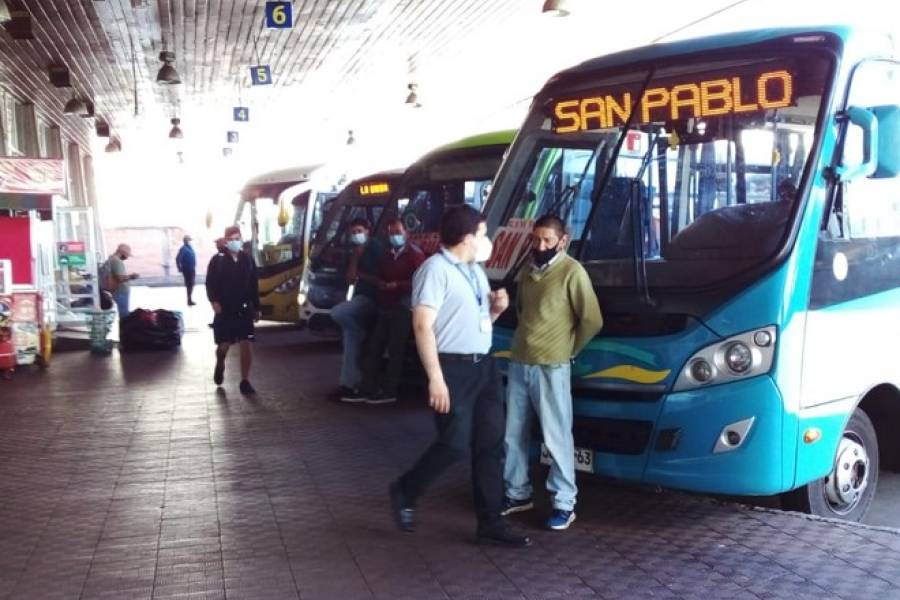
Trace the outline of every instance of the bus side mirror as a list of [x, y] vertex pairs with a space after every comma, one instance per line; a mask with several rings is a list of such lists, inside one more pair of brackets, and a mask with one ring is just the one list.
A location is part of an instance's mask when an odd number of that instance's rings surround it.
[[883, 105], [869, 108], [878, 121], [877, 166], [871, 178], [893, 178], [900, 174], [900, 105]]
[[[849, 123], [846, 129], [841, 162], [835, 169], [835, 173], [840, 181], [846, 182], [858, 178], [870, 176], [876, 172], [878, 155], [878, 122], [874, 112], [858, 106], [850, 106], [844, 114]], [[862, 134], [862, 140], [856, 132], [855, 127], [860, 129]], [[861, 149], [862, 160], [855, 160], [859, 155]]]

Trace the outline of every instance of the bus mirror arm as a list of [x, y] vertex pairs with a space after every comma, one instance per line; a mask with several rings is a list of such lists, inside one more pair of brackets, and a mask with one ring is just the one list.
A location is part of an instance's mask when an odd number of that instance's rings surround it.
[[[878, 120], [873, 112], [862, 107], [850, 106], [845, 112], [838, 115], [839, 121], [846, 121], [861, 128], [863, 133], [863, 161], [859, 164], [850, 166], [842, 164], [837, 165], [834, 170], [835, 177], [842, 182], [872, 175], [876, 171], [878, 164]], [[845, 125], [843, 144], [847, 142], [847, 125]]]

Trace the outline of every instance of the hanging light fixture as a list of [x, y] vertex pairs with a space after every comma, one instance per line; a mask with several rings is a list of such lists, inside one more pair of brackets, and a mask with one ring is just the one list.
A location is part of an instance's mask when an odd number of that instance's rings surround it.
[[571, 12], [571, 6], [569, 0], [545, 0], [542, 9], [543, 14], [550, 16], [563, 17], [569, 15]]
[[169, 133], [169, 138], [176, 139], [183, 139], [183, 132], [180, 127], [180, 119], [176, 117], [171, 119], [170, 121], [173, 126]]
[[347, 146], [348, 145], [352, 145], [355, 143], [355, 139], [353, 134], [353, 130], [348, 130], [348, 137], [346, 141]]
[[105, 148], [105, 153], [115, 153], [121, 151], [121, 143], [117, 137], [111, 137], [108, 143]]
[[65, 105], [63, 109], [64, 114], [73, 114], [81, 116], [87, 116], [88, 112], [87, 106], [83, 99], [79, 98], [73, 93], [72, 97]]
[[417, 88], [417, 83], [409, 83], [408, 88], [410, 91], [405, 101], [406, 104], [411, 104], [417, 107], [422, 106], [418, 103]]
[[175, 61], [175, 56], [174, 52], [162, 51], [159, 56], [159, 60], [164, 63], [157, 75], [156, 81], [159, 83], [168, 84], [172, 85], [181, 83], [180, 77], [171, 63]]

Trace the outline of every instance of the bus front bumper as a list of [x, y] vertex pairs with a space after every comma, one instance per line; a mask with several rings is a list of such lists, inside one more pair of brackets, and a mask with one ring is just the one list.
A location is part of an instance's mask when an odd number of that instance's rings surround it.
[[604, 475], [684, 490], [731, 495], [772, 495], [791, 488], [794, 476], [796, 418], [785, 412], [781, 395], [775, 383], [767, 374], [742, 381], [696, 390], [666, 394], [655, 401], [638, 401], [614, 396], [585, 398], [575, 391], [575, 446], [593, 450], [593, 472]]

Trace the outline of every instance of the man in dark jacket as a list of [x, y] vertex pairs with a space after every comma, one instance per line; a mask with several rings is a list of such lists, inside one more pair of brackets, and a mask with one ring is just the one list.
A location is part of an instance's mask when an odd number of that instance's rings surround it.
[[187, 294], [187, 302], [188, 306], [193, 306], [196, 304], [192, 299], [193, 288], [195, 284], [196, 266], [196, 254], [190, 243], [192, 239], [190, 235], [185, 235], [183, 239], [183, 245], [180, 249], [176, 257], [176, 265], [179, 272], [182, 273]]
[[206, 281], [207, 294], [215, 313], [213, 325], [217, 359], [214, 374], [214, 381], [217, 386], [223, 383], [225, 360], [230, 344], [240, 343], [241, 375], [240, 390], [242, 394], [248, 395], [256, 393], [249, 381], [249, 374], [252, 362], [252, 350], [251, 343], [255, 337], [254, 324], [259, 318], [259, 298], [256, 268], [252, 258], [241, 250], [242, 246], [241, 233], [239, 227], [233, 226], [225, 230], [225, 251], [213, 257], [208, 266]]
[[[363, 355], [363, 382], [361, 387], [365, 394], [365, 402], [372, 404], [382, 404], [394, 402], [402, 373], [406, 347], [411, 332], [412, 318], [410, 299], [413, 275], [425, 259], [424, 253], [416, 245], [409, 241], [402, 219], [394, 218], [388, 224], [387, 229], [390, 248], [382, 257], [379, 275], [377, 304], [378, 312], [376, 322]], [[385, 370], [381, 359], [387, 349], [389, 359]]]

